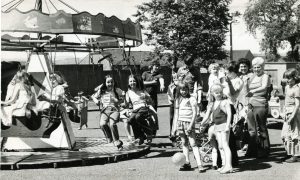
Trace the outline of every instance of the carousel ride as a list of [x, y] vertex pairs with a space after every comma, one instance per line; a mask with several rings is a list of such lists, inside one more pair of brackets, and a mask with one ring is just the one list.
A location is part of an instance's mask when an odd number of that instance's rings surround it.
[[[141, 30], [139, 23], [134, 23], [129, 19], [123, 21], [114, 16], [108, 17], [101, 13], [92, 16], [89, 12], [80, 12], [75, 9], [61, 0], [56, 1], [75, 11], [75, 14], [68, 13], [57, 9], [54, 2], [50, 0], [36, 0], [35, 9], [26, 12], [22, 12], [16, 8], [25, 0], [12, 0], [2, 6], [2, 18], [1, 29], [2, 33], [1, 40], [1, 50], [13, 52], [17, 51], [22, 52], [29, 52], [29, 57], [25, 67], [26, 71], [32, 76], [32, 80], [34, 85], [35, 98], [42, 94], [49, 94], [51, 97], [52, 89], [49, 75], [53, 73], [55, 68], [53, 62], [54, 56], [51, 54], [58, 52], [85, 52], [89, 53], [89, 58], [92, 62], [93, 55], [97, 54], [101, 57], [98, 62], [110, 57], [110, 54], [104, 54], [103, 51], [110, 48], [123, 48], [123, 53], [124, 60], [129, 61], [124, 49], [124, 47], [136, 47], [142, 43]], [[75, 145], [75, 138], [72, 129], [69, 117], [64, 106], [58, 105], [54, 111], [61, 114], [52, 114], [44, 115], [40, 113], [36, 116], [28, 118], [24, 117], [14, 117], [11, 126], [7, 126], [1, 125], [1, 137], [5, 137], [1, 144], [1, 149], [9, 150], [46, 149], [72, 149]], [[50, 107], [50, 103], [36, 99], [37, 105], [41, 111]], [[47, 7], [51, 4], [57, 13], [52, 14], [43, 12], [43, 3]], [[81, 42], [70, 42], [64, 41], [64, 35], [72, 35]], [[25, 35], [21, 37], [15, 37], [10, 34], [14, 32], [32, 34], [36, 34], [35, 38]], [[96, 38], [89, 38], [87, 42], [82, 42], [79, 37], [80, 35], [97, 36]]]

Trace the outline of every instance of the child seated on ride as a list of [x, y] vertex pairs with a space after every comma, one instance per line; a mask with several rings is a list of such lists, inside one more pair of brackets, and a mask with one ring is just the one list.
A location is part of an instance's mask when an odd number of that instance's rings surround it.
[[125, 98], [126, 106], [128, 107], [130, 102], [132, 104], [132, 108], [133, 108], [131, 115], [129, 118], [129, 123], [132, 127], [134, 135], [135, 138], [139, 145], [143, 144], [145, 139], [147, 139], [147, 143], [151, 143], [152, 139], [153, 131], [156, 129], [155, 122], [152, 120], [151, 115], [156, 114], [155, 110], [150, 106], [149, 105], [152, 101], [149, 94], [146, 92], [144, 87], [142, 78], [136, 75], [130, 75], [128, 81], [129, 81], [128, 86], [128, 90], [126, 93]]
[[51, 104], [62, 104], [64, 103], [65, 93], [65, 88], [64, 86], [65, 82], [61, 75], [56, 74], [58, 73], [54, 73], [50, 75], [50, 79], [52, 87], [51, 93], [49, 94], [44, 93], [44, 94], [39, 95], [38, 98], [41, 101], [45, 101], [50, 103]]
[[119, 140], [119, 136], [118, 129], [116, 123], [119, 122], [120, 115], [119, 108], [119, 96], [123, 93], [120, 89], [115, 87], [115, 83], [113, 79], [110, 75], [106, 75], [108, 76], [105, 76], [103, 85], [100, 87], [96, 93], [92, 95], [92, 98], [95, 103], [100, 106], [100, 112], [101, 110], [100, 119], [100, 127], [103, 131], [108, 143], [114, 142], [114, 144], [119, 150], [122, 149], [123, 142]]
[[30, 118], [31, 117], [32, 107], [35, 106], [35, 101], [34, 94], [32, 91], [31, 86], [31, 82], [29, 81], [29, 77], [28, 73], [25, 72], [25, 70], [21, 70], [16, 73], [16, 74], [14, 78], [15, 79], [15, 83], [13, 86], [13, 92], [7, 92], [11, 94], [10, 97], [7, 97], [7, 100], [3, 102], [1, 100], [1, 123], [6, 126], [11, 126], [12, 124], [12, 118], [13, 116]]
[[287, 79], [287, 85], [285, 88], [285, 106], [284, 110], [285, 114], [285, 121], [283, 125], [282, 130], [281, 136], [284, 142], [285, 147], [287, 151], [287, 154], [293, 156], [285, 161], [291, 163], [296, 162], [298, 161], [298, 157], [296, 157], [300, 155], [300, 120], [300, 86], [298, 83], [300, 82], [300, 78], [297, 73], [297, 70], [294, 68], [291, 69], [288, 69], [285, 73], [285, 75]]
[[172, 136], [175, 136], [175, 131], [180, 136], [182, 143], [183, 154], [184, 154], [186, 158], [186, 163], [179, 170], [191, 170], [190, 160], [189, 155], [189, 147], [188, 143], [192, 147], [193, 153], [197, 163], [199, 174], [206, 171], [202, 164], [201, 157], [199, 150], [199, 148], [196, 144], [195, 140], [196, 136], [195, 131], [195, 122], [197, 114], [197, 102], [196, 98], [190, 95], [189, 86], [187, 83], [180, 82], [177, 87], [176, 93], [175, 104], [174, 120], [173, 121]]
[[231, 108], [229, 103], [228, 100], [224, 99], [223, 92], [223, 88], [221, 84], [214, 84], [211, 88], [211, 96], [213, 97], [211, 103], [208, 105], [206, 114], [204, 118], [201, 123], [201, 127], [202, 126], [207, 123], [210, 119], [210, 115], [212, 115], [212, 119], [214, 123], [214, 132], [216, 136], [218, 144], [218, 148], [219, 148], [221, 154], [222, 162], [223, 167], [219, 169], [220, 174], [233, 172], [232, 165], [232, 158], [231, 151], [229, 147], [229, 142], [231, 114]]

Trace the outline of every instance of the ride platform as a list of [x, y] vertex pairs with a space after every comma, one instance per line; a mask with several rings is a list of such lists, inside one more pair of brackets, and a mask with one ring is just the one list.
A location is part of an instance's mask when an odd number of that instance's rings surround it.
[[122, 139], [124, 144], [122, 150], [118, 150], [113, 144], [114, 143], [107, 144], [105, 139], [95, 138], [84, 138], [76, 138], [76, 144], [74, 149], [70, 150], [54, 150], [26, 152], [1, 152], [1, 158], [0, 165], [1, 169], [12, 170], [22, 169], [51, 168], [70, 167], [77, 166], [98, 165], [110, 163], [137, 158], [145, 155], [150, 152], [150, 146], [144, 145], [135, 145], [135, 144]]

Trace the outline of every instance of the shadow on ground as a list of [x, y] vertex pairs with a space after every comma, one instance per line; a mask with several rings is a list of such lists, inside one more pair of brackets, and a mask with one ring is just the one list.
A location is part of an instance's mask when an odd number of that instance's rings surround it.
[[238, 172], [247, 171], [251, 171], [262, 170], [267, 169], [273, 167], [269, 164], [272, 162], [280, 164], [282, 164], [286, 155], [286, 153], [284, 147], [283, 148], [282, 144], [272, 144], [271, 147], [270, 154], [267, 158], [263, 158], [261, 159], [245, 157], [246, 156], [239, 157], [239, 165], [237, 170]]

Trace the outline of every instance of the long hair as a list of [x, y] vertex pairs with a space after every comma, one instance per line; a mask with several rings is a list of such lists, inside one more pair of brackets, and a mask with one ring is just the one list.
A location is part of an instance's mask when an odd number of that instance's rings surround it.
[[115, 81], [112, 77], [113, 76], [107, 75], [104, 77], [104, 82], [100, 89], [100, 95], [102, 95], [106, 92], [108, 88], [107, 89], [106, 83], [107, 79], [112, 79], [112, 89], [116, 96], [119, 101], [119, 97], [116, 90]]
[[179, 82], [176, 88], [176, 90], [175, 99], [179, 99], [181, 96], [180, 90], [183, 89], [187, 89], [188, 94], [187, 95], [187, 96], [185, 97], [190, 98], [191, 95], [190, 94], [189, 86], [188, 83], [184, 82]]
[[51, 74], [50, 75], [50, 79], [56, 79], [57, 83], [60, 85], [64, 84], [66, 81], [65, 81], [63, 76], [60, 72], [56, 72]]
[[[130, 75], [128, 78], [128, 83], [129, 85], [129, 80], [130, 78], [134, 78], [136, 82], [136, 88], [139, 90], [144, 90], [145, 89], [144, 86], [143, 80], [141, 76], [139, 75]], [[128, 89], [132, 89], [131, 88], [128, 84]]]
[[17, 72], [15, 76], [17, 84], [18, 83], [20, 83], [28, 94], [31, 95], [32, 91], [31, 92], [31, 87], [32, 83], [30, 82], [29, 75], [25, 70], [21, 70]]

